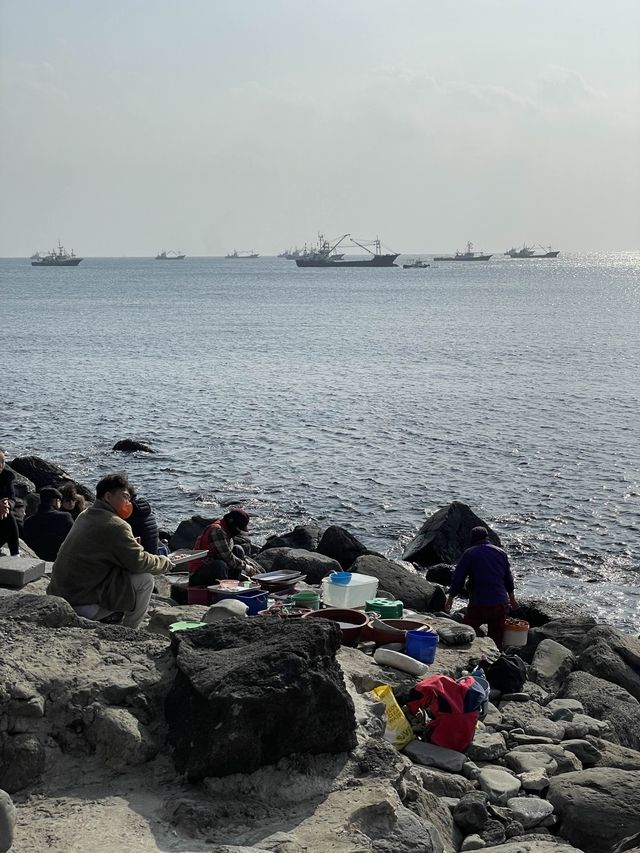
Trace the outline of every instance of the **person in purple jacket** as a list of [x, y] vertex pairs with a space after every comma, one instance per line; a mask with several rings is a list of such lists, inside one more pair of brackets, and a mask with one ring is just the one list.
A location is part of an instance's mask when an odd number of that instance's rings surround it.
[[514, 583], [507, 555], [502, 549], [490, 543], [487, 530], [483, 527], [474, 527], [471, 532], [471, 547], [465, 550], [454, 572], [445, 606], [446, 613], [450, 611], [455, 596], [462, 592], [468, 579], [469, 602], [463, 622], [478, 630], [482, 624], [488, 625], [488, 634], [501, 650], [504, 628], [504, 623], [510, 608], [516, 609], [518, 605], [514, 595]]

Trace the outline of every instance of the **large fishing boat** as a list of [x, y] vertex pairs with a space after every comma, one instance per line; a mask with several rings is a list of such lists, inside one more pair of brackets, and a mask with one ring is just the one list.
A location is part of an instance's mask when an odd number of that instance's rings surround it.
[[435, 256], [433, 261], [460, 261], [464, 262], [469, 261], [488, 261], [493, 256], [490, 254], [484, 254], [481, 252], [475, 252], [473, 249], [473, 244], [469, 241], [466, 246], [466, 251], [464, 252], [456, 251], [455, 255], [445, 256]]
[[[361, 267], [389, 267], [394, 266], [399, 253], [383, 253], [381, 241], [377, 238], [369, 243], [357, 241], [349, 234], [345, 234], [332, 244], [320, 235], [320, 249], [309, 252], [306, 256], [296, 259], [297, 267], [332, 268]], [[336, 250], [348, 237], [352, 244], [365, 250], [371, 257], [364, 259], [357, 257], [345, 258], [343, 254], [336, 253]]]
[[512, 248], [504, 253], [505, 255], [515, 259], [556, 258], [559, 254], [559, 250], [553, 250], [551, 246], [546, 247], [540, 246], [542, 253], [537, 253], [533, 247], [530, 247], [523, 244], [521, 249]]
[[31, 256], [31, 265], [35, 267], [43, 267], [78, 266], [83, 259], [76, 256], [72, 249], [70, 253], [66, 251], [59, 241], [57, 249], [53, 249], [45, 255], [42, 255], [38, 252]]
[[226, 258], [231, 259], [254, 259], [259, 257], [259, 254], [254, 252], [253, 250], [248, 251], [246, 250], [240, 251], [240, 252], [234, 249], [234, 251], [226, 255]]
[[155, 260], [185, 260], [186, 255], [173, 250], [167, 251], [163, 250], [157, 254]]

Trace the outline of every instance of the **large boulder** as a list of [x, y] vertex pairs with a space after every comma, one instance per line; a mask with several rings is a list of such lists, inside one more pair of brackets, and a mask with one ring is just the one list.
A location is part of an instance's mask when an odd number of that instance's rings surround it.
[[599, 767], [554, 777], [550, 782], [546, 799], [552, 804], [559, 819], [559, 833], [564, 839], [581, 848], [587, 853], [605, 853], [624, 838], [640, 831], [640, 771], [629, 771]]
[[[0, 616], [0, 641], [3, 651], [0, 661], [0, 718], [3, 724], [0, 739], [0, 787], [10, 792], [25, 789], [60, 762], [61, 752], [68, 756], [94, 754], [99, 761], [115, 767], [148, 761], [165, 741], [163, 703], [174, 674], [174, 660], [167, 652], [167, 641], [125, 627], [104, 625], [77, 617], [66, 602], [54, 597], [17, 594], [0, 600], [3, 610]], [[6, 605], [14, 607], [12, 612], [5, 612]]]
[[588, 673], [574, 670], [568, 677], [558, 694], [560, 698], [572, 698], [581, 702], [587, 714], [599, 720], [608, 722], [611, 731], [605, 738], [635, 750], [640, 750], [640, 703], [625, 689]]
[[311, 551], [317, 550], [318, 543], [322, 532], [320, 527], [310, 525], [297, 525], [293, 530], [282, 535], [275, 535], [269, 536], [260, 550], [263, 551], [273, 548], [278, 548], [282, 547], [300, 549]]
[[273, 570], [275, 562], [283, 555], [292, 550], [290, 547], [284, 546], [279, 547], [272, 547], [259, 552], [251, 558], [260, 565], [265, 572], [270, 572]]
[[528, 834], [525, 836], [517, 836], [504, 843], [497, 846], [485, 846], [482, 853], [583, 853], [583, 851], [556, 838], [550, 835]]
[[531, 628], [528, 635], [527, 647], [520, 651], [521, 656], [530, 662], [538, 645], [545, 639], [552, 640], [565, 647], [577, 655], [583, 648], [586, 636], [596, 623], [594, 618], [586, 615], [565, 619], [554, 619], [540, 626]]
[[586, 740], [601, 754], [595, 765], [602, 767], [611, 767], [628, 770], [640, 770], [640, 751], [625, 747], [607, 740], [592, 736], [587, 736]]
[[427, 581], [424, 577], [380, 556], [368, 554], [358, 557], [351, 567], [354, 572], [379, 578], [379, 588], [390, 594], [396, 599], [401, 600], [405, 607], [420, 612], [434, 612], [441, 611], [446, 601], [446, 595], [442, 587]]
[[236, 773], [248, 773], [291, 754], [337, 753], [353, 749], [356, 744], [354, 706], [347, 692], [335, 656], [340, 644], [339, 627], [326, 620], [299, 620], [247, 619], [222, 621], [211, 626], [174, 635], [172, 643], [179, 670], [166, 702], [166, 712], [176, 768], [193, 780]]
[[339, 562], [322, 554], [301, 549], [288, 549], [279, 554], [272, 565], [272, 571], [288, 570], [301, 572], [306, 577], [307, 584], [319, 584], [325, 576], [342, 569]]
[[338, 561], [344, 570], [349, 569], [357, 558], [370, 551], [343, 527], [332, 525], [325, 530], [317, 546], [318, 552]]
[[111, 450], [115, 451], [128, 453], [137, 452], [154, 453], [157, 452], [148, 445], [142, 442], [130, 439], [124, 439], [116, 442]]
[[490, 542], [499, 547], [501, 543], [497, 534], [463, 502], [454, 501], [448, 505], [441, 508], [426, 520], [416, 535], [407, 546], [402, 556], [404, 560], [411, 561], [423, 566], [430, 566], [442, 563], [454, 564], [458, 562], [465, 549], [469, 547], [471, 530], [477, 526], [483, 526], [488, 530]]
[[198, 537], [214, 519], [212, 518], [204, 518], [198, 515], [194, 515], [189, 519], [181, 521], [176, 530], [171, 536], [169, 542], [172, 551], [183, 549], [192, 549]]
[[549, 692], [554, 693], [561, 687], [569, 673], [575, 668], [576, 662], [574, 654], [566, 647], [551, 639], [544, 639], [538, 646], [534, 655], [529, 675], [532, 680]]
[[32, 483], [38, 491], [45, 486], [52, 486], [58, 488], [67, 483], [73, 483], [78, 493], [90, 501], [95, 500], [95, 494], [89, 489], [76, 481], [59, 466], [36, 456], [24, 456], [14, 458], [11, 462], [10, 466], [13, 471], [20, 474]]
[[578, 659], [579, 668], [593, 675], [623, 687], [636, 698], [640, 700], [640, 640], [621, 632], [610, 626], [602, 625], [593, 628], [585, 637], [583, 649]]

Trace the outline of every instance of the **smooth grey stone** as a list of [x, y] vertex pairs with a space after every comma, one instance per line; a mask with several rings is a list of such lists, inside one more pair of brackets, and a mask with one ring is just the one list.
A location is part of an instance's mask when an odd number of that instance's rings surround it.
[[523, 790], [530, 792], [539, 793], [546, 790], [549, 786], [549, 779], [544, 768], [539, 767], [519, 775]]
[[464, 839], [460, 848], [461, 851], [475, 850], [485, 848], [487, 843], [477, 834], [471, 834]]
[[545, 753], [526, 753], [511, 751], [505, 757], [505, 765], [519, 774], [523, 774], [533, 770], [540, 769], [545, 770], [548, 776], [554, 776], [558, 769], [557, 762], [549, 755]]
[[505, 804], [510, 797], [514, 796], [519, 792], [521, 785], [520, 780], [515, 777], [503, 769], [485, 769], [481, 770], [477, 780], [481, 790], [485, 791], [489, 797], [490, 802], [497, 804]]
[[404, 752], [410, 759], [416, 763], [449, 771], [455, 773], [459, 773], [462, 769], [467, 760], [466, 756], [462, 753], [456, 751], [443, 748], [433, 744], [414, 740], [405, 747]]
[[520, 822], [526, 830], [534, 827], [538, 825], [553, 813], [553, 805], [546, 800], [536, 797], [515, 797], [508, 800], [507, 805], [512, 812], [514, 818]]

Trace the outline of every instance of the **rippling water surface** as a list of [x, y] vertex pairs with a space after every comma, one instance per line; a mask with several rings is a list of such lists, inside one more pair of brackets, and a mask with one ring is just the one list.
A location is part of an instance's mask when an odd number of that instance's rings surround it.
[[[26, 260], [0, 260], [3, 370], [0, 437], [10, 456], [31, 453], [59, 462], [76, 478], [91, 485], [108, 470], [125, 467], [139, 490], [152, 500], [162, 523], [169, 527], [195, 511], [211, 516], [229, 499], [242, 498], [255, 519], [257, 539], [305, 521], [343, 524], [369, 546], [397, 556], [428, 513], [453, 499], [464, 500], [497, 529], [511, 555], [519, 590], [588, 605], [596, 614], [628, 629], [640, 629], [640, 408], [637, 391], [640, 362], [640, 254], [567, 255], [554, 261], [519, 261], [496, 257], [488, 263], [439, 265], [423, 270], [300, 270], [285, 260], [188, 259], [170, 264], [144, 259], [87, 259], [76, 269], [32, 269]], [[160, 452], [126, 458], [109, 450], [123, 436], [148, 441]]]

